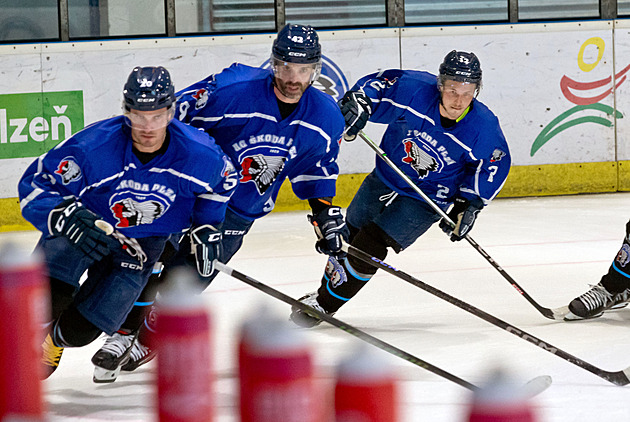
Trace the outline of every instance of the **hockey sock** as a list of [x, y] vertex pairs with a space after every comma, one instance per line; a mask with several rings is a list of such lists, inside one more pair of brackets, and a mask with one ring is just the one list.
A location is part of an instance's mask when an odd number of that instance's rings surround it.
[[56, 320], [61, 314], [65, 310], [69, 307], [73, 300], [76, 288], [70, 284], [58, 279], [50, 277], [50, 282], [51, 307], [52, 315], [52, 320]]
[[[366, 284], [377, 271], [375, 267], [353, 257], [349, 256], [340, 260], [330, 257], [318, 292], [318, 302], [327, 312], [335, 312], [345, 303], [357, 294], [362, 287]], [[400, 249], [399, 245], [373, 222], [358, 230], [351, 226], [351, 243], [354, 247], [382, 260], [387, 256], [387, 246], [391, 246], [396, 250]]]
[[610, 267], [608, 273], [603, 276], [600, 283], [611, 293], [620, 293], [630, 287], [630, 245], [629, 241], [630, 237], [630, 220], [626, 225], [626, 235], [624, 238], [622, 246]]
[[60, 347], [82, 347], [90, 343], [100, 336], [101, 330], [90, 322], [72, 305], [67, 310], [63, 312], [53, 325], [51, 336], [54, 344]]
[[630, 288], [630, 274], [627, 273], [630, 269], [622, 266], [621, 265], [618, 258], [610, 265], [607, 275], [606, 273], [601, 279], [601, 283], [608, 292], [615, 294], [623, 292], [625, 289]]
[[151, 306], [149, 312], [146, 316], [140, 328], [138, 335], [138, 341], [143, 345], [151, 347], [151, 338], [155, 335], [156, 329], [156, 324], [157, 314], [155, 306]]
[[154, 305], [158, 286], [164, 280], [161, 276], [161, 271], [154, 271], [154, 273], [150, 276], [146, 286], [139, 297], [134, 304], [132, 309], [126, 318], [121, 327], [128, 332], [132, 332], [142, 325], [144, 320], [149, 314], [153, 305]]
[[[351, 245], [360, 250], [368, 254], [381, 260], [385, 259], [387, 255], [387, 246], [391, 246], [396, 251], [400, 250], [399, 245], [392, 239], [379, 227], [373, 223], [369, 223], [354, 235], [351, 241]], [[371, 276], [376, 273], [377, 268], [349, 255], [348, 259], [351, 266], [359, 273]]]

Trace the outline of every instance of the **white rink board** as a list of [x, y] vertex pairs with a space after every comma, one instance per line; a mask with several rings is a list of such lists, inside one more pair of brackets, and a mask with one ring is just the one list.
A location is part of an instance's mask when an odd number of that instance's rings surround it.
[[[617, 160], [630, 160], [630, 116], [625, 115], [630, 113], [630, 83], [627, 79], [630, 74], [630, 72], [626, 73], [617, 80], [619, 87], [617, 90], [616, 101], [617, 108], [624, 113], [625, 118], [618, 120], [617, 129]], [[620, 73], [630, 65], [630, 20], [615, 21], [615, 72]]]
[[[614, 128], [595, 124], [580, 124], [564, 131], [553, 137], [532, 157], [530, 153], [532, 144], [544, 126], [563, 113], [576, 105], [565, 98], [560, 87], [560, 80], [565, 75], [578, 82], [588, 82], [609, 77], [613, 74], [612, 32], [610, 22], [598, 22], [558, 24], [548, 29], [539, 24], [511, 26], [507, 25], [477, 27], [472, 32], [470, 27], [442, 28], [440, 36], [433, 36], [428, 28], [404, 29], [402, 35], [403, 68], [428, 69], [435, 73], [444, 56], [453, 49], [475, 52], [482, 64], [484, 87], [479, 98], [484, 103], [498, 116], [513, 155], [513, 165], [528, 165], [615, 161]], [[589, 72], [582, 71], [578, 66], [578, 54], [585, 41], [594, 37], [602, 38], [605, 46], [604, 53], [598, 64]], [[593, 45], [588, 45], [583, 54], [583, 62], [590, 63], [597, 61], [597, 48]], [[588, 110], [573, 115], [563, 121], [589, 114], [606, 115]], [[599, 102], [614, 107], [613, 97], [609, 95]]]
[[[612, 161], [629, 158], [627, 117], [618, 120], [618, 137], [615, 145], [615, 128], [588, 122], [571, 127], [555, 135], [532, 156], [530, 152], [534, 141], [543, 128], [576, 105], [566, 98], [559, 85], [564, 75], [581, 84], [610, 78], [613, 73], [613, 21], [576, 23], [501, 25], [418, 28], [320, 31], [324, 55], [340, 68], [350, 86], [363, 75], [385, 69], [398, 67], [436, 72], [445, 54], [454, 49], [474, 51], [481, 59], [485, 86], [480, 97], [499, 118], [511, 148], [514, 165], [532, 165]], [[83, 91], [85, 125], [115, 115], [120, 111], [122, 85], [135, 65], [164, 65], [171, 72], [177, 89], [181, 89], [235, 62], [258, 66], [267, 60], [275, 33], [243, 36], [224, 36], [105, 41], [0, 46], [0, 71], [9, 77], [0, 79], [0, 94], [15, 94], [39, 92]], [[341, 172], [347, 174], [369, 172], [374, 164], [374, 154], [360, 142], [343, 144], [339, 161]], [[16, 184], [25, 168], [34, 158], [1, 159], [4, 170], [0, 180], [0, 198], [17, 197]], [[630, 55], [629, 22], [616, 20], [616, 56], [621, 61], [617, 66], [617, 72], [628, 64], [622, 60]], [[627, 84], [622, 84], [616, 99], [618, 109], [624, 116], [630, 109], [626, 93]], [[591, 116], [614, 120], [601, 111], [583, 110], [566, 118], [558, 124], [565, 124], [573, 119]], [[382, 125], [369, 124], [366, 132], [377, 141], [384, 130]], [[602, 106], [614, 106], [613, 96], [609, 95], [599, 101]], [[598, 49], [591, 39], [599, 39], [603, 49], [602, 57], [598, 58]], [[580, 62], [588, 64], [598, 64], [587, 72], [580, 68]], [[595, 88], [584, 95], [600, 93], [608, 87]]]

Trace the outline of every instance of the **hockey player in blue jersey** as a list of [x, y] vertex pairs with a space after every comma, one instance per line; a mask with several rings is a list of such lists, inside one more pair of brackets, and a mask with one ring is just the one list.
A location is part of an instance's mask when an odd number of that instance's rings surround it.
[[[89, 344], [103, 332], [111, 335], [119, 329], [145, 285], [170, 235], [192, 227], [193, 246], [200, 273], [207, 276], [211, 273], [213, 260], [218, 256], [219, 225], [223, 221], [227, 204], [238, 183], [233, 164], [207, 134], [173, 119], [176, 97], [169, 73], [162, 67], [136, 67], [130, 74], [123, 91], [124, 115], [97, 122], [85, 128], [40, 157], [28, 167], [18, 185], [22, 215], [43, 233], [37, 247], [41, 251], [49, 270], [52, 305], [52, 322], [43, 346], [42, 359], [46, 378], [56, 370], [65, 347], [79, 347]], [[86, 270], [88, 276], [80, 286], [79, 281]]]
[[[439, 76], [425, 72], [406, 70], [388, 70], [363, 77], [339, 102], [346, 121], [346, 139], [353, 140], [369, 121], [388, 125], [380, 146], [388, 156], [429, 198], [445, 211], [450, 207], [448, 215], [456, 224], [455, 229], [442, 220], [440, 227], [455, 241], [462, 239], [471, 229], [479, 212], [499, 193], [508, 175], [511, 161], [509, 149], [496, 116], [483, 104], [476, 99], [482, 85], [482, 73], [479, 60], [474, 54], [454, 50], [447, 54], [439, 69]], [[389, 247], [397, 253], [408, 247], [441, 217], [391, 168], [378, 158], [375, 169], [367, 176], [347, 210], [347, 221], [352, 245], [383, 261]], [[374, 267], [350, 256], [342, 259], [330, 257], [319, 289], [301, 298], [302, 302], [331, 315], [358, 293], [376, 272]], [[322, 321], [294, 307], [290, 318], [301, 327], [313, 327]]]
[[[341, 254], [342, 239], [347, 239], [348, 233], [340, 208], [332, 205], [338, 173], [337, 157], [344, 124], [343, 116], [333, 98], [312, 86], [321, 69], [321, 48], [316, 30], [309, 26], [290, 24], [280, 30], [273, 44], [269, 70], [235, 64], [194, 84], [178, 93], [177, 119], [209, 133], [232, 160], [238, 171], [240, 183], [230, 201], [223, 226], [221, 262], [227, 263], [242, 245], [243, 239], [255, 221], [269, 213], [273, 208], [281, 185], [286, 179], [290, 180], [292, 189], [298, 198], [308, 201], [313, 211], [309, 221], [323, 234], [316, 244], [317, 251], [328, 254]], [[130, 354], [130, 359], [122, 366], [122, 370], [132, 370], [149, 360], [154, 355], [147, 346], [148, 323], [144, 324]], [[129, 336], [116, 335], [110, 338], [98, 353], [118, 355], [132, 342]], [[186, 248], [189, 242], [183, 240], [175, 257], [165, 264], [165, 270], [160, 278], [165, 278], [169, 267], [183, 264], [189, 255]], [[134, 327], [143, 321], [126, 321], [125, 326]], [[144, 302], [150, 304], [153, 293], [149, 292]], [[216, 276], [216, 272], [205, 280], [206, 285]], [[171, 249], [164, 254], [173, 255]]]

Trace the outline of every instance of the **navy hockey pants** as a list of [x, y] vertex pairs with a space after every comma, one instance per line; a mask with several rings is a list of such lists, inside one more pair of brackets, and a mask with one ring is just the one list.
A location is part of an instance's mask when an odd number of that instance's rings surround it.
[[[112, 247], [109, 255], [96, 262], [88, 257], [72, 246], [65, 237], [42, 236], [37, 247], [43, 252], [50, 277], [63, 281], [74, 287], [76, 292], [73, 302], [81, 314], [96, 327], [110, 335], [118, 330], [145, 286], [155, 264], [164, 249], [167, 237], [149, 237], [136, 239], [146, 254], [148, 260], [140, 266], [139, 261], [120, 248]], [[87, 270], [87, 279], [80, 285], [81, 277]]]
[[441, 218], [428, 204], [421, 200], [398, 194], [382, 182], [374, 171], [366, 177], [352, 201], [347, 210], [347, 223], [355, 228], [360, 229], [372, 222], [382, 229], [387, 235], [399, 245], [398, 252], [407, 248], [412, 244], [436, 222]]

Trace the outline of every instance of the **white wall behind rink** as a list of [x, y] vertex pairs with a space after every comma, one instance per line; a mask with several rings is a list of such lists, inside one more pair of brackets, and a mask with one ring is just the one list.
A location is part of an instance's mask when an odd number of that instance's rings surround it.
[[[444, 56], [452, 49], [474, 51], [481, 60], [484, 86], [479, 99], [490, 107], [499, 118], [513, 154], [514, 165], [533, 165], [612, 161], [630, 159], [629, 128], [630, 99], [628, 95], [629, 85], [621, 71], [630, 64], [630, 21], [605, 21], [532, 24], [319, 31], [324, 55], [340, 67], [350, 86], [365, 74], [388, 68], [427, 70], [435, 74]], [[268, 59], [275, 33], [243, 36], [218, 36], [11, 45], [0, 46], [0, 94], [83, 90], [85, 125], [120, 113], [123, 85], [133, 66], [164, 65], [171, 73], [178, 90], [236, 62], [258, 66]], [[374, 157], [371, 149], [359, 141], [342, 145], [340, 163], [341, 173], [366, 173], [373, 167]], [[607, 107], [615, 107], [624, 117], [616, 120], [598, 109], [586, 108], [560, 118], [575, 106], [562, 91], [560, 82], [564, 76], [591, 88], [569, 91], [579, 97], [605, 96], [597, 102]], [[0, 174], [0, 198], [17, 197], [16, 184], [24, 169], [34, 158], [1, 160], [3, 170]], [[550, 129], [558, 132], [531, 156], [531, 150], [536, 138], [554, 119], [560, 119]], [[381, 125], [369, 124], [365, 132], [377, 140], [384, 130]], [[613, 121], [610, 127], [591, 122], [591, 118]], [[615, 72], [618, 76], [619, 90], [613, 90]]]

